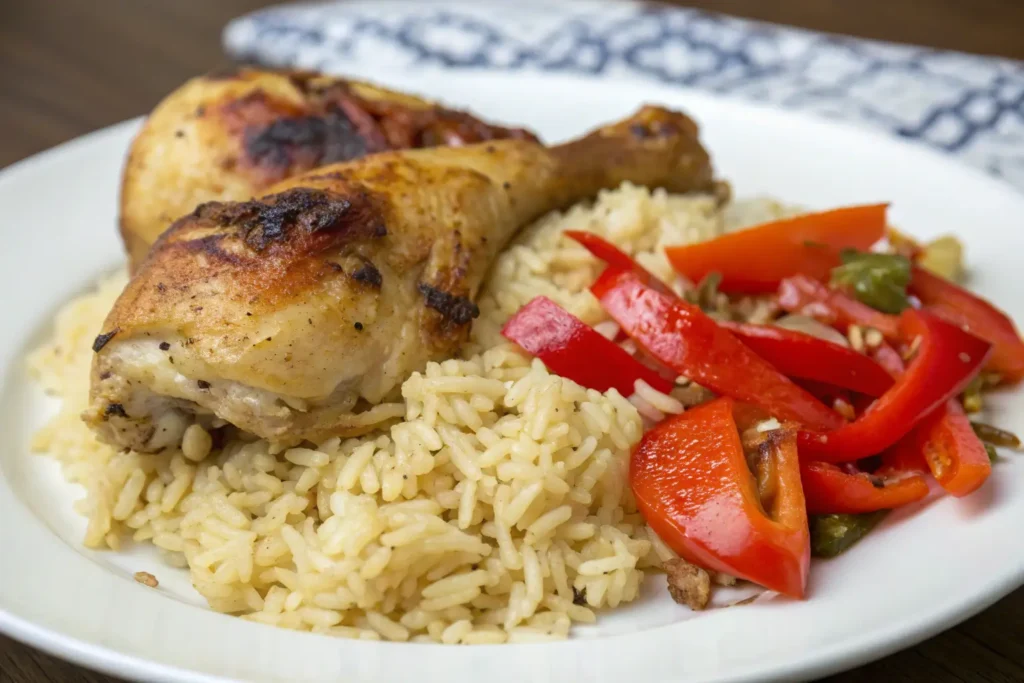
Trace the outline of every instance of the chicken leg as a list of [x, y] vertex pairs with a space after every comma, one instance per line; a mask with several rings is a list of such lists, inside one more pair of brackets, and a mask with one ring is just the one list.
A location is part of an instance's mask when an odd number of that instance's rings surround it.
[[477, 308], [473, 299], [493, 259], [518, 230], [551, 210], [562, 209], [625, 181], [675, 192], [710, 191], [714, 186], [709, 157], [699, 143], [696, 125], [684, 114], [647, 106], [632, 117], [566, 144], [549, 148], [528, 140], [503, 140], [469, 146], [386, 152], [331, 166], [284, 181], [258, 201], [203, 204], [164, 233], [116, 303], [96, 341], [90, 407], [84, 417], [104, 442], [149, 452], [174, 442], [190, 420], [219, 418], [281, 446], [368, 431], [400, 413], [377, 404], [397, 397], [402, 382], [429, 361], [451, 357], [467, 339]]

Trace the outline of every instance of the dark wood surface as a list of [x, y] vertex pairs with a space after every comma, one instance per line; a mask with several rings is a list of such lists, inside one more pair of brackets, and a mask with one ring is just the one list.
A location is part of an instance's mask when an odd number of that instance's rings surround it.
[[[0, 167], [87, 132], [144, 113], [189, 76], [206, 71], [225, 61], [219, 46], [220, 31], [227, 19], [269, 3], [256, 0], [0, 0]], [[1024, 1], [1014, 0], [699, 0], [685, 4], [816, 29], [1024, 59]], [[1024, 588], [970, 620], [919, 645], [872, 664], [828, 679], [829, 683], [849, 683], [878, 680], [917, 683], [1024, 681]], [[0, 683], [116, 683], [116, 679], [79, 668], [0, 636]]]

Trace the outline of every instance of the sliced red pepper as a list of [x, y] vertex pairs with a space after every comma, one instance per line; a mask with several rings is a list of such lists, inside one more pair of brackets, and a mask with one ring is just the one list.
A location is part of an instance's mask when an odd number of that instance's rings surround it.
[[[963, 496], [977, 489], [991, 473], [991, 464], [983, 444], [974, 433], [959, 401], [955, 398], [949, 400], [940, 408], [927, 417], [907, 435], [883, 454], [884, 472], [930, 472], [945, 489], [956, 496]], [[893, 364], [890, 370], [895, 378], [899, 376], [906, 370], [902, 360], [897, 352], [884, 343], [876, 351], [876, 358], [881, 351], [889, 360], [884, 362]]]
[[846, 347], [797, 331], [771, 326], [723, 322], [719, 324], [728, 329], [756, 353], [782, 373], [790, 377], [812, 380], [874, 396], [880, 396], [893, 384], [893, 380], [883, 367], [869, 357]]
[[718, 289], [728, 293], [762, 293], [774, 291], [784, 278], [801, 273], [820, 280], [827, 279], [831, 269], [840, 264], [839, 251], [843, 248], [867, 249], [882, 238], [885, 230], [887, 205], [879, 204], [844, 208], [785, 219], [726, 234], [712, 240], [693, 244], [668, 247], [666, 253], [675, 270], [694, 282], [698, 282], [711, 272], [719, 272], [723, 277]]
[[893, 477], [876, 476], [862, 472], [847, 472], [833, 464], [821, 462], [804, 462], [800, 468], [808, 514], [856, 514], [894, 508], [925, 498], [929, 490], [926, 480], [921, 474], [911, 473]]
[[922, 445], [917, 438], [916, 428], [898, 441], [881, 455], [882, 465], [878, 471], [884, 474], [917, 473], [929, 473], [930, 469], [923, 455]]
[[989, 341], [995, 346], [987, 367], [1009, 381], [1018, 381], [1024, 377], [1024, 344], [1013, 322], [1008, 315], [988, 302], [953, 283], [920, 267], [914, 267], [909, 291], [920, 300], [923, 305], [944, 318]]
[[906, 339], [920, 339], [917, 355], [907, 370], [883, 396], [857, 420], [828, 433], [800, 432], [800, 453], [806, 460], [821, 460], [831, 462], [846, 462], [881, 453], [900, 439], [927, 415], [963, 390], [980, 370], [991, 351], [991, 344], [928, 312], [909, 309], [900, 316]]
[[803, 598], [810, 557], [809, 535], [794, 432], [779, 430], [779, 437], [770, 439], [772, 464], [771, 500], [761, 501], [753, 476], [747, 466], [730, 399], [720, 398], [669, 418], [647, 432], [632, 455], [630, 472], [632, 489], [640, 511], [657, 535], [683, 558], [703, 567], [746, 579], [795, 598]]
[[956, 399], [950, 399], [937, 411], [926, 418], [918, 428], [925, 458], [936, 481], [951, 494], [959, 498], [975, 492], [992, 472], [992, 462], [988, 457], [985, 446], [974, 432], [961, 404]]
[[621, 270], [630, 270], [640, 276], [643, 282], [662, 292], [674, 295], [671, 289], [663, 282], [648, 271], [631, 257], [609, 241], [593, 233], [582, 231], [569, 230], [563, 233], [583, 246], [595, 257], [606, 262], [611, 267]]
[[[906, 436], [883, 454], [884, 469], [891, 472], [930, 472], [945, 489], [956, 496], [964, 496], [977, 489], [991, 473], [991, 463], [983, 444], [974, 433], [959, 401], [955, 398], [947, 401], [943, 406], [927, 417]], [[881, 351], [887, 357], [894, 377], [901, 375], [905, 369], [901, 356], [886, 344], [876, 349], [876, 358]]]
[[786, 279], [781, 282], [778, 289], [778, 305], [788, 312], [804, 314], [819, 320], [844, 332], [852, 325], [860, 325], [874, 328], [880, 331], [887, 340], [898, 340], [900, 336], [899, 317], [882, 313], [812, 278], [802, 275], [798, 275]]
[[658, 291], [643, 283], [641, 277], [633, 272], [607, 268], [591, 288], [605, 309], [620, 326], [647, 354], [674, 371], [717, 393], [757, 405], [780, 419], [791, 420], [810, 429], [821, 430], [834, 429], [844, 423], [841, 417], [783, 375], [697, 307]]
[[928, 416], [909, 434], [883, 456], [884, 467], [893, 471], [929, 471], [943, 488], [953, 495], [959, 497], [965, 496], [979, 488], [991, 473], [991, 463], [983, 444], [976, 435], [958, 400], [950, 399], [941, 407]]
[[553, 372], [576, 382], [582, 386], [604, 392], [613, 387], [624, 396], [633, 395], [635, 381], [640, 378], [656, 390], [667, 393], [673, 388], [673, 384], [636, 360], [624, 350], [563, 309], [546, 297], [538, 296], [525, 305], [507, 322], [502, 330], [504, 336], [541, 360]]
[[[774, 327], [723, 323], [757, 353], [787, 376], [813, 379], [876, 396], [881, 395], [892, 383], [891, 378], [870, 359], [856, 352], [802, 333]], [[595, 256], [603, 260], [616, 269], [633, 271], [647, 284], [670, 295], [675, 296], [666, 286], [613, 244], [592, 233], [580, 231], [565, 231], [567, 235], [586, 247]]]
[[631, 269], [652, 279], [652, 275], [641, 266], [631, 257], [614, 244], [596, 234], [584, 231], [570, 230], [563, 233], [587, 249], [595, 257], [618, 269], [627, 270]]

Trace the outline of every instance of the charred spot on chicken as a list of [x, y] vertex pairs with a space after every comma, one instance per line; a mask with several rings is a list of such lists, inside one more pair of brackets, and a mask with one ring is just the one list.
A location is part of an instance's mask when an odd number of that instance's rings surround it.
[[454, 325], [465, 325], [480, 315], [480, 311], [476, 304], [464, 296], [457, 296], [422, 282], [417, 285], [419, 291], [424, 297], [426, 306], [440, 313], [447, 322]]

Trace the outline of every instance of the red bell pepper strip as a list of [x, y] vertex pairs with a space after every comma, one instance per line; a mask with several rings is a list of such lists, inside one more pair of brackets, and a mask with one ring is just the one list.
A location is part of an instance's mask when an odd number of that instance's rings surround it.
[[881, 396], [893, 383], [892, 377], [876, 362], [869, 357], [846, 347], [800, 332], [772, 326], [721, 322], [722, 326], [729, 330], [762, 358], [770, 363], [778, 370], [789, 377], [812, 380], [874, 396]]
[[929, 471], [943, 488], [953, 495], [959, 497], [965, 496], [979, 488], [991, 473], [991, 463], [983, 444], [975, 434], [970, 423], [959, 402], [955, 399], [950, 399], [941, 407], [928, 416], [908, 435], [883, 456], [883, 466], [890, 471]]
[[908, 308], [900, 317], [906, 339], [920, 338], [917, 355], [907, 370], [885, 394], [857, 420], [831, 432], [819, 433], [804, 430], [800, 434], [800, 453], [805, 459], [832, 462], [844, 462], [882, 453], [906, 434], [927, 415], [963, 390], [980, 370], [991, 351], [991, 344], [932, 314]]
[[991, 342], [995, 346], [987, 367], [1011, 382], [1024, 378], [1024, 344], [1010, 317], [990, 303], [947, 280], [919, 267], [914, 267], [909, 291], [920, 300], [923, 306], [974, 334]]
[[604, 392], [613, 387], [624, 396], [633, 395], [635, 380], [641, 379], [657, 390], [667, 394], [673, 388], [673, 384], [636, 360], [620, 347], [607, 339], [546, 297], [538, 296], [525, 305], [507, 322], [502, 330], [504, 336], [541, 360], [553, 372], [576, 382], [582, 386]]
[[882, 238], [885, 230], [887, 205], [880, 204], [844, 208], [785, 219], [726, 234], [708, 241], [665, 248], [668, 258], [677, 272], [696, 282], [712, 272], [719, 272], [723, 277], [718, 289], [728, 293], [762, 293], [774, 291], [784, 278], [798, 274], [804, 274], [820, 280], [827, 280], [831, 269], [840, 264], [839, 251], [843, 248], [867, 249]]
[[778, 302], [780, 307], [789, 312], [808, 315], [845, 332], [850, 325], [861, 325], [871, 327], [880, 331], [886, 339], [896, 340], [900, 339], [899, 317], [882, 313], [838, 291], [832, 289], [820, 282], [804, 275], [797, 275], [781, 281], [778, 290]]
[[[956, 496], [963, 496], [977, 489], [991, 473], [991, 464], [984, 446], [975, 434], [958, 400], [950, 399], [942, 407], [926, 418], [906, 436], [883, 454], [884, 472], [930, 472], [945, 489]], [[894, 377], [898, 377], [906, 370], [902, 360], [897, 352], [884, 343], [875, 352], [875, 357], [889, 368]]]
[[615, 245], [603, 238], [593, 233], [575, 230], [570, 230], [562, 233], [586, 248], [593, 256], [604, 261], [610, 266], [624, 270], [632, 269], [641, 274], [645, 274], [649, 277], [653, 278], [648, 271], [641, 266], [631, 257]]
[[784, 376], [696, 306], [662, 293], [643, 283], [641, 277], [633, 272], [607, 268], [591, 289], [607, 312], [644, 352], [672, 370], [719, 394], [757, 405], [779, 419], [790, 420], [813, 430], [833, 430], [844, 423], [841, 417]]
[[797, 599], [804, 596], [810, 554], [808, 526], [801, 484], [794, 431], [781, 431], [781, 437], [769, 440], [774, 462], [771, 500], [761, 502], [752, 473], [748, 468], [729, 398], [719, 398], [667, 419], [646, 433], [631, 458], [630, 479], [635, 499], [648, 524], [663, 541], [686, 560], [706, 568], [749, 580]]
[[821, 462], [806, 462], [801, 464], [801, 476], [808, 514], [856, 514], [894, 508], [923, 499], [930, 489], [923, 475], [912, 473], [891, 477], [876, 476], [861, 472], [849, 473], [833, 464]]
[[[757, 353], [787, 376], [813, 379], [876, 396], [881, 395], [892, 383], [891, 378], [872, 361], [863, 355], [842, 347], [799, 332], [764, 326], [723, 323]], [[578, 231], [566, 231], [566, 235], [583, 245], [596, 257], [602, 259], [614, 268], [634, 271], [647, 285], [657, 285], [658, 290], [674, 296], [661, 282], [614, 245], [593, 233]]]
[[[610, 266], [624, 270], [631, 270], [641, 277], [644, 282], [653, 288], [675, 298], [676, 294], [666, 284], [647, 270], [615, 245], [594, 233], [583, 231], [570, 230], [563, 233], [583, 246], [595, 257], [606, 262]], [[649, 366], [656, 366], [656, 362], [646, 357], [642, 354], [638, 354], [637, 359]], [[662, 368], [654, 367], [663, 376], [667, 376], [669, 370]], [[627, 337], [620, 329], [619, 335], [615, 341], [621, 341]], [[669, 381], [674, 381], [674, 377], [670, 377]]]
[[595, 257], [606, 262], [611, 267], [622, 270], [631, 270], [639, 276], [644, 283], [662, 292], [675, 296], [674, 292], [663, 282], [648, 271], [631, 257], [609, 241], [593, 233], [582, 231], [569, 230], [563, 233], [583, 246]]
[[881, 455], [882, 464], [878, 472], [884, 475], [889, 474], [914, 473], [929, 473], [930, 470], [923, 454], [922, 446], [914, 429]]

